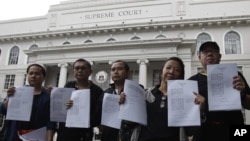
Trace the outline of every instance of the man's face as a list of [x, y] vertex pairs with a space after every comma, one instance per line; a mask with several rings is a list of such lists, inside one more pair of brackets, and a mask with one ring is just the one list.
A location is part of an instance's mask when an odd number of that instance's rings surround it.
[[199, 59], [204, 69], [205, 68], [206, 70], [207, 65], [212, 64], [219, 64], [221, 59], [221, 55], [220, 52], [212, 47], [206, 47], [206, 49], [202, 50], [199, 55]]
[[45, 78], [45, 77], [42, 72], [41, 68], [37, 66], [31, 66], [29, 69], [27, 74], [28, 78], [28, 82], [30, 86], [34, 87], [39, 86], [37, 87], [41, 86]]
[[113, 63], [111, 67], [111, 75], [112, 79], [115, 83], [117, 82], [121, 82], [128, 78], [129, 73], [130, 72], [126, 71], [124, 64], [121, 62], [115, 62], [117, 63]]
[[73, 70], [75, 78], [78, 80], [87, 80], [90, 75], [92, 72], [92, 71], [88, 66], [86, 62], [80, 61], [78, 63], [77, 61], [74, 65], [74, 70]]

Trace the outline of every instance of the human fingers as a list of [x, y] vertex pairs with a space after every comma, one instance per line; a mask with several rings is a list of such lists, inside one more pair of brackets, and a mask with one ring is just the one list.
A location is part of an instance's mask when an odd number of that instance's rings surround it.
[[68, 102], [67, 100], [66, 107], [67, 109], [71, 108], [73, 105], [73, 100], [69, 100]]
[[233, 87], [238, 90], [242, 92], [243, 91], [245, 90], [245, 83], [241, 77], [240, 76], [237, 76], [233, 77]]
[[53, 88], [53, 86], [52, 85], [48, 85], [47, 88], [49, 94], [50, 94]]
[[166, 73], [163, 77], [164, 86], [165, 85], [167, 85], [168, 79], [168, 75]]
[[195, 96], [194, 102], [195, 104], [199, 104], [198, 101], [198, 93], [197, 92], [193, 92], [193, 93]]
[[197, 92], [193, 92], [193, 93], [195, 96], [194, 102], [195, 104], [199, 104], [199, 96], [198, 98], [199, 94]]
[[196, 92], [194, 92], [192, 93], [196, 96], [194, 102], [196, 104], [203, 104], [205, 100], [205, 98]]
[[4, 104], [4, 108], [7, 109], [8, 105], [8, 101], [10, 100], [6, 99], [8, 100], [5, 100], [3, 104]]
[[126, 98], [126, 94], [123, 92], [120, 94], [119, 105], [124, 104]]
[[15, 93], [15, 90], [16, 88], [12, 86], [13, 87], [8, 88], [7, 93], [8, 98], [9, 97], [14, 95], [13, 94]]
[[198, 94], [197, 92], [193, 92], [193, 93], [196, 97]]
[[196, 95], [194, 102], [195, 104], [199, 105], [200, 109], [200, 112], [203, 113], [204, 113], [205, 105], [205, 98], [201, 95], [195, 92], [193, 92], [195, 96]]

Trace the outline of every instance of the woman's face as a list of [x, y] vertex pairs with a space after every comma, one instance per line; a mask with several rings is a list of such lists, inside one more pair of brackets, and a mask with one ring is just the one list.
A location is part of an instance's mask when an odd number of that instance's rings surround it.
[[166, 82], [167, 80], [171, 80], [180, 79], [182, 75], [182, 73], [183, 73], [180, 65], [179, 62], [178, 62], [174, 60], [170, 60], [166, 62], [163, 68], [161, 76], [161, 79], [165, 81]]

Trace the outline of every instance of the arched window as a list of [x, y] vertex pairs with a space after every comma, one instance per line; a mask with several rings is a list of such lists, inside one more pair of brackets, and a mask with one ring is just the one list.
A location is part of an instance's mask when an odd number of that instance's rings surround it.
[[164, 35], [162, 34], [160, 34], [156, 36], [156, 39], [165, 39], [168, 38]]
[[69, 45], [72, 44], [68, 41], [66, 41], [62, 44], [65, 45]]
[[[33, 50], [38, 48], [38, 45], [36, 44], [34, 44], [30, 46], [29, 50]], [[30, 61], [30, 57], [28, 55], [27, 61], [27, 65]]]
[[117, 40], [115, 39], [111, 37], [111, 38], [108, 39], [107, 42], [115, 42]]
[[241, 54], [241, 45], [240, 38], [239, 34], [233, 31], [228, 32], [225, 36], [224, 40], [225, 44], [225, 54]]
[[86, 44], [93, 43], [93, 41], [89, 39], [83, 42]]
[[19, 48], [16, 46], [12, 47], [12, 49], [10, 50], [9, 61], [8, 63], [9, 65], [13, 64], [17, 64], [18, 62], [19, 52]]
[[32, 45], [31, 45], [29, 49], [31, 50], [34, 49], [38, 48], [38, 45], [34, 44]]
[[197, 54], [200, 53], [198, 52], [201, 45], [203, 43], [207, 41], [211, 41], [212, 40], [210, 35], [206, 33], [202, 33], [198, 35], [197, 38], [197, 43], [196, 50]]
[[141, 38], [137, 36], [133, 36], [130, 40], [140, 40]]

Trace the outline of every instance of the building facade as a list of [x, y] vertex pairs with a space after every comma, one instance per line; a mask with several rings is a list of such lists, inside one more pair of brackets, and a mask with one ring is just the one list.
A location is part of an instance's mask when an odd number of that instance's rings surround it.
[[[29, 64], [34, 63], [42, 64], [46, 68], [47, 72], [45, 85], [51, 85], [59, 87], [63, 87], [66, 81], [73, 80], [72, 63], [79, 58], [84, 58], [90, 62], [93, 68], [93, 72], [90, 78], [93, 82], [99, 85], [104, 89], [108, 87], [111, 82], [110, 75], [110, 64], [116, 60], [124, 60], [128, 62], [131, 68], [131, 79], [145, 86], [146, 88], [151, 87], [159, 82], [158, 77], [161, 66], [165, 59], [174, 56], [180, 57], [185, 62], [185, 77], [187, 78], [201, 70], [201, 66], [197, 56], [197, 51], [201, 43], [211, 40], [217, 42], [220, 46], [222, 57], [222, 63], [237, 63], [239, 69], [244, 75], [250, 85], [250, 15], [250, 0], [68, 0], [56, 5], [51, 5], [47, 14], [43, 16], [29, 18], [0, 21], [0, 82], [1, 98], [5, 97], [7, 88], [13, 85], [20, 86], [26, 84], [26, 69]], [[250, 124], [250, 113], [246, 110], [246, 122]]]

